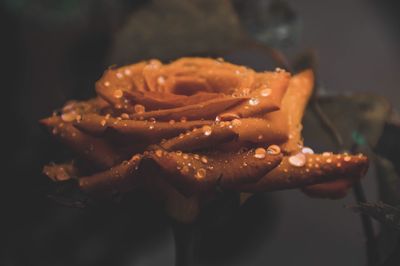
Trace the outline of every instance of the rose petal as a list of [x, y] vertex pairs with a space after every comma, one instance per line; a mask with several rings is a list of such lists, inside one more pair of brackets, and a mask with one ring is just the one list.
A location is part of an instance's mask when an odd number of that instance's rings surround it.
[[180, 120], [182, 118], [186, 118], [190, 120], [210, 119], [214, 119], [217, 115], [229, 108], [236, 105], [249, 99], [248, 97], [234, 97], [226, 96], [226, 97], [214, 99], [201, 103], [176, 108], [160, 110], [153, 111], [142, 113], [132, 114], [132, 118], [135, 119], [143, 118], [144, 119], [154, 118], [161, 121], [167, 121], [172, 119], [176, 120]]
[[134, 155], [129, 161], [125, 161], [120, 164], [113, 167], [106, 171], [97, 173], [93, 175], [79, 178], [79, 186], [83, 191], [93, 193], [115, 193], [116, 191], [121, 192], [126, 192], [132, 189], [140, 183], [138, 172], [139, 166], [143, 155]]
[[288, 189], [297, 188], [331, 181], [339, 177], [342, 178], [351, 179], [358, 178], [364, 175], [368, 167], [368, 158], [361, 155], [345, 155], [341, 154], [337, 155], [331, 154], [327, 155], [315, 154], [304, 154], [306, 160], [304, 166], [295, 166], [290, 163], [290, 157], [288, 156], [284, 157], [280, 165], [267, 174], [256, 183], [238, 186], [234, 189], [244, 192], [261, 192]]
[[119, 96], [115, 91], [120, 90], [121, 92], [134, 90], [137, 91], [143, 91], [147, 90], [147, 88], [142, 73], [144, 68], [147, 64], [147, 62], [141, 62], [121, 68], [115, 69], [110, 69], [106, 70], [100, 80], [96, 82], [96, 93], [105, 100], [109, 103], [115, 108], [131, 112], [133, 111], [133, 106], [127, 106], [125, 102], [125, 98]]
[[43, 167], [43, 173], [51, 179], [51, 180], [56, 181], [62, 181], [70, 179], [79, 176], [79, 171], [72, 162], [68, 162], [70, 163], [56, 164], [52, 163]]
[[[203, 120], [182, 122], [155, 122], [131, 120], [119, 120], [112, 117], [102, 116], [94, 114], [85, 115], [80, 122], [75, 123], [75, 126], [81, 130], [95, 136], [99, 136], [110, 137], [111, 133], [114, 141], [117, 138], [121, 138], [120, 140], [125, 143], [134, 142], [145, 141], [147, 145], [157, 143], [162, 139], [176, 136], [191, 129], [205, 125], [212, 124], [212, 121]], [[112, 131], [108, 130], [112, 128]]]
[[281, 154], [273, 155], [265, 153], [262, 158], [255, 158], [255, 149], [243, 152], [229, 153], [195, 154], [190, 154], [178, 152], [169, 152], [157, 150], [149, 155], [161, 168], [166, 173], [165, 177], [184, 195], [191, 195], [197, 191], [212, 191], [216, 189], [217, 185], [226, 188], [240, 184], [244, 184], [249, 182], [253, 182], [257, 180], [279, 164], [282, 158]]
[[311, 197], [322, 198], [338, 199], [342, 198], [346, 196], [348, 191], [353, 185], [356, 180], [348, 179], [340, 179], [336, 180], [320, 184], [304, 187], [303, 186], [302, 191], [306, 194]]
[[305, 109], [305, 108], [312, 93], [314, 80], [313, 72], [311, 70], [307, 70], [293, 76], [290, 81], [289, 86], [282, 100], [281, 108], [279, 111], [266, 114], [265, 119], [270, 122], [271, 126], [282, 132], [287, 132], [288, 141], [282, 146], [283, 150], [287, 153], [293, 153], [299, 150], [302, 145], [301, 128], [302, 130], [301, 122]]
[[127, 98], [132, 104], [139, 104], [144, 105], [147, 111], [154, 110], [172, 108], [181, 107], [187, 105], [191, 105], [203, 102], [222, 97], [224, 97], [224, 94], [216, 93], [198, 92], [190, 96], [173, 94], [168, 92], [147, 92], [132, 91], [128, 92], [124, 92]]
[[67, 123], [57, 116], [52, 117], [40, 120], [40, 123], [47, 128], [52, 135], [77, 154], [91, 163], [96, 167], [100, 169], [105, 169], [111, 167], [123, 159], [123, 155], [118, 152], [117, 150], [104, 140], [86, 134], [74, 127], [72, 123]]
[[[253, 144], [257, 143], [266, 144], [279, 144], [285, 142], [287, 139], [286, 132], [282, 132], [279, 128], [272, 128], [269, 122], [261, 118], [247, 118], [243, 119], [237, 119], [230, 121], [210, 124], [201, 128], [196, 128], [189, 132], [168, 140], [160, 144], [165, 150], [175, 150], [190, 151], [211, 148], [211, 147], [215, 148], [219, 145], [231, 142], [238, 142], [242, 147], [249, 143]], [[231, 144], [227, 150], [235, 150]]]
[[251, 90], [250, 94], [245, 96], [251, 97], [248, 101], [227, 110], [227, 112], [236, 114], [242, 118], [253, 116], [259, 114], [278, 110], [280, 108], [282, 99], [284, 96], [289, 83], [290, 78], [290, 74], [283, 71], [277, 72], [268, 72], [261, 74], [257, 74], [257, 82], [253, 85], [253, 89]]

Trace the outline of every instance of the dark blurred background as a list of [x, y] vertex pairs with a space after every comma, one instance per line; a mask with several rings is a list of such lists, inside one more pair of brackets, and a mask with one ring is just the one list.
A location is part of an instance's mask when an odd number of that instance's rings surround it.
[[[286, 1], [288, 10], [278, 10], [278, 17], [261, 7], [270, 5], [272, 1], [252, 0], [250, 4], [237, 1], [227, 9], [227, 1], [97, 0], [62, 0], [56, 1], [2, 0], [0, 7], [0, 68], [4, 105], [2, 132], [5, 152], [3, 161], [1, 235], [0, 265], [9, 266], [39, 265], [43, 266], [82, 265], [174, 265], [174, 242], [168, 219], [149, 201], [138, 201], [135, 195], [128, 196], [119, 204], [106, 204], [87, 209], [76, 209], [60, 206], [48, 198], [49, 188], [48, 180], [41, 174], [42, 166], [50, 161], [60, 161], [68, 156], [68, 152], [52, 141], [36, 122], [70, 99], [85, 99], [94, 95], [94, 83], [109, 65], [131, 63], [152, 57], [168, 60], [186, 55], [223, 55], [226, 59], [261, 69], [274, 66], [274, 62], [261, 50], [248, 45], [242, 45], [240, 23], [250, 35], [273, 47], [280, 48], [291, 60], [304, 51], [314, 50], [318, 59], [318, 68], [324, 91], [335, 93], [346, 93], [350, 91], [374, 92], [388, 98], [396, 109], [400, 103], [400, 18], [398, 1], [346, 0], [333, 1], [295, 0]], [[298, 191], [284, 191], [259, 195], [252, 199], [221, 226], [207, 228], [200, 243], [199, 260], [201, 265], [366, 265], [365, 242], [359, 217], [342, 205], [355, 202], [352, 195], [336, 201], [310, 199]], [[375, 181], [370, 173], [363, 183], [369, 200], [374, 201], [377, 197]], [[322, 147], [318, 140], [306, 140], [306, 145]], [[270, 26], [265, 32], [256, 25]], [[254, 17], [261, 20], [253, 24]]]

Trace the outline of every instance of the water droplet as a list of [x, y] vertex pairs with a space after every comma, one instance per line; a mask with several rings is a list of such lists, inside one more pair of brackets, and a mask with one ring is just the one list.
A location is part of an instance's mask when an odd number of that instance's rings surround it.
[[340, 162], [336, 164], [337, 167], [341, 167], [341, 163]]
[[62, 120], [66, 122], [71, 122], [76, 119], [77, 115], [73, 110], [72, 112], [64, 113], [61, 115]]
[[201, 157], [197, 154], [196, 153], [193, 157], [197, 160], [201, 159], [199, 158]]
[[160, 158], [161, 156], [162, 158], [163, 152], [163, 151], [159, 149], [158, 148], [155, 152], [155, 155]]
[[348, 162], [352, 159], [351, 158], [350, 156], [346, 156], [342, 159], [346, 162]]
[[182, 151], [176, 151], [176, 155], [181, 156], [182, 155]]
[[123, 95], [123, 91], [119, 89], [118, 89], [113, 92], [113, 96], [118, 99], [122, 97]]
[[185, 117], [183, 117], [179, 120], [183, 123], [187, 122], [187, 118]]
[[289, 163], [293, 166], [297, 167], [301, 167], [305, 165], [306, 163], [306, 156], [302, 153], [298, 153], [294, 155], [289, 157]]
[[129, 119], [130, 118], [128, 114], [126, 113], [122, 113], [121, 116], [122, 119]]
[[131, 73], [132, 72], [128, 69], [125, 69], [124, 72], [125, 75], [129, 76]]
[[258, 140], [262, 140], [263, 139], [263, 135], [258, 135], [257, 139], [258, 137]]
[[210, 126], [206, 125], [202, 127], [203, 132], [205, 136], [207, 136], [211, 135], [212, 131], [212, 128]]
[[257, 148], [255, 151], [254, 157], [260, 159], [261, 159], [265, 158], [267, 151], [263, 148]]
[[164, 85], [165, 83], [165, 78], [163, 76], [159, 76], [157, 79], [158, 86], [159, 85]]
[[202, 156], [201, 158], [201, 162], [206, 163], [204, 164], [208, 163], [208, 160], [206, 156]]
[[149, 128], [150, 130], [154, 129], [154, 125], [150, 125]]
[[111, 85], [109, 81], [105, 81], [104, 84], [105, 87], [109, 87]]
[[134, 155], [132, 158], [133, 161], [136, 162], [134, 161], [139, 161], [140, 159], [140, 155]]
[[314, 152], [311, 148], [307, 147], [303, 147], [301, 150], [302, 153], [305, 154], [314, 154]]
[[182, 158], [183, 156], [183, 159], [188, 159], [189, 158], [188, 154], [183, 154]]
[[232, 119], [232, 125], [235, 126], [240, 126], [242, 122], [240, 122], [242, 121], [238, 119], [234, 119], [233, 121]]
[[270, 145], [267, 149], [267, 153], [273, 155], [277, 155], [281, 153], [281, 150], [279, 146], [277, 145]]
[[255, 106], [259, 104], [260, 100], [257, 98], [252, 98], [249, 100], [249, 104], [252, 106]]
[[153, 117], [151, 117], [151, 119], [150, 117], [148, 121], [151, 123], [156, 123], [156, 119]]
[[118, 73], [117, 71], [116, 76], [118, 79], [122, 79], [123, 78], [123, 74], [119, 72]]
[[107, 121], [104, 119], [102, 120], [101, 120], [100, 124], [102, 125], [100, 126], [105, 126]]
[[260, 93], [262, 97], [266, 97], [270, 95], [272, 93], [272, 89], [268, 88], [261, 90], [261, 91]]
[[220, 116], [216, 116], [219, 118], [219, 121], [231, 121], [231, 120], [240, 118], [238, 114], [232, 113], [223, 113], [225, 114], [221, 114]]
[[201, 179], [205, 177], [206, 175], [206, 170], [203, 168], [201, 168], [197, 170], [195, 176], [197, 179]]
[[137, 113], [141, 113], [145, 112], [145, 107], [142, 105], [138, 104], [137, 103], [134, 107], [135, 112]]
[[329, 158], [325, 161], [328, 163], [332, 163], [332, 159]]
[[332, 155], [332, 153], [330, 152], [325, 152], [321, 154], [323, 155], [321, 156], [327, 157]]
[[175, 124], [175, 120], [170, 120], [169, 123], [171, 125]]
[[181, 168], [181, 173], [184, 174], [188, 174], [190, 170], [188, 166], [186, 166], [186, 165]]

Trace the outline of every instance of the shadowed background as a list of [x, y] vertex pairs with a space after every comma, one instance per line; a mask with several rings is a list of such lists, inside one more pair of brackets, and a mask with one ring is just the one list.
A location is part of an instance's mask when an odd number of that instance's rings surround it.
[[[39, 128], [37, 121], [70, 99], [85, 99], [94, 95], [94, 83], [108, 66], [115, 64], [130, 63], [153, 56], [168, 59], [185, 55], [185, 49], [169, 49], [165, 43], [193, 41], [200, 45], [192, 47], [195, 53], [208, 52], [212, 55], [238, 41], [234, 33], [235, 21], [226, 22], [230, 28], [214, 28], [214, 33], [207, 33], [207, 27], [225, 13], [213, 8], [211, 0], [205, 1], [201, 8], [210, 14], [210, 18], [198, 16], [189, 4], [180, 6], [179, 11], [203, 22], [169, 28], [158, 21], [174, 21], [175, 10], [157, 3], [164, 1], [90, 1], [64, 0], [54, 4], [49, 1], [6, 0], [1, 3], [0, 18], [1, 43], [0, 56], [5, 109], [2, 128], [6, 159], [3, 166], [1, 236], [0, 265], [174, 265], [174, 249], [172, 233], [167, 219], [151, 201], [138, 201], [138, 195], [130, 195], [119, 204], [110, 204], [88, 209], [73, 209], [60, 206], [47, 198], [49, 188], [48, 181], [41, 173], [42, 165], [52, 160], [58, 161], [69, 156], [63, 147], [51, 141], [44, 131]], [[310, 199], [298, 191], [285, 191], [259, 195], [233, 214], [233, 218], [217, 226], [206, 229], [199, 249], [201, 265], [348, 265], [365, 265], [366, 261], [363, 232], [358, 216], [342, 206], [354, 202], [353, 195], [336, 201]], [[339, 93], [351, 91], [375, 92], [387, 97], [395, 107], [399, 107], [400, 28], [396, 1], [341, 1], [292, 0], [288, 2], [295, 15], [293, 30], [294, 38], [288, 43], [277, 43], [291, 59], [304, 50], [314, 49], [318, 56], [320, 77], [325, 91]], [[241, 48], [227, 53], [226, 59], [251, 66], [261, 70], [274, 65], [269, 57], [257, 50]], [[377, 195], [375, 181], [370, 174], [363, 182], [369, 200], [376, 201]], [[159, 29], [163, 34], [158, 42], [145, 45], [153, 36], [135, 32], [146, 27]], [[215, 43], [208, 44], [216, 51], [201, 51], [202, 40], [215, 38]], [[322, 149], [329, 147], [305, 136], [305, 144]], [[183, 36], [187, 28], [194, 32], [183, 41], [168, 36]]]

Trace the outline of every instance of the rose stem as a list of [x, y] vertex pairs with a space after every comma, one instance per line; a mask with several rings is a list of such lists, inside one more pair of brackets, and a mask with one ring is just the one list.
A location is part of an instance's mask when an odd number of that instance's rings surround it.
[[185, 224], [173, 221], [172, 224], [173, 231], [175, 243], [175, 266], [190, 266], [195, 264], [195, 253], [197, 233], [197, 226], [195, 222], [193, 223]]

